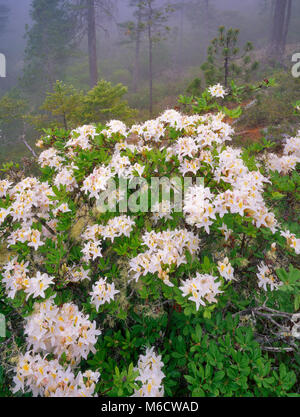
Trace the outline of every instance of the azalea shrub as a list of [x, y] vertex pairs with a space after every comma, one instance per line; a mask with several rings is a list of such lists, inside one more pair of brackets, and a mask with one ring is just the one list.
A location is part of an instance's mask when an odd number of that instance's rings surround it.
[[0, 270], [1, 312], [6, 320], [6, 334], [1, 339], [0, 391], [7, 396], [282, 396], [299, 394], [299, 374], [300, 360], [298, 355], [300, 332], [300, 274], [299, 265], [300, 243], [299, 209], [300, 195], [300, 134], [285, 140], [279, 154], [272, 151], [273, 144], [264, 140], [245, 149], [237, 148], [232, 141], [234, 133], [229, 116], [237, 117], [241, 111], [224, 114], [221, 101], [227, 92], [219, 85], [206, 90], [205, 95], [213, 105], [202, 103], [201, 114], [185, 114], [169, 109], [155, 119], [129, 127], [115, 119], [106, 124], [85, 125], [71, 131], [48, 129], [36, 145], [42, 149], [38, 159], [40, 176], [17, 178], [7, 167], [0, 181], [0, 229], [1, 255]]

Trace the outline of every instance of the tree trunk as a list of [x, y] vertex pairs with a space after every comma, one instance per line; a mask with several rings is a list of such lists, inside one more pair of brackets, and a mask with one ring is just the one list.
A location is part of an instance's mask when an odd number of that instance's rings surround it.
[[227, 35], [226, 51], [226, 55], [224, 61], [224, 84], [226, 89], [228, 86], [229, 67], [229, 58], [228, 53], [229, 43], [229, 39]]
[[282, 61], [285, 50], [290, 20], [291, 16], [292, 0], [276, 0], [274, 4], [274, 9], [272, 30], [271, 37], [270, 54], [271, 58], [278, 61]]
[[141, 36], [141, 19], [142, 21], [141, 10], [139, 6], [137, 21], [136, 41], [135, 58], [135, 64], [133, 74], [133, 91], [136, 92], [138, 87], [140, 74], [140, 56]]
[[185, 4], [185, 0], [182, 0], [182, 3], [180, 9], [180, 31], [179, 50], [179, 60], [178, 58], [179, 67], [181, 68], [183, 64], [184, 45], [183, 43], [184, 27], [184, 20]]
[[228, 77], [229, 73], [228, 66], [228, 62], [229, 60], [227, 56], [226, 56], [224, 64], [224, 84], [226, 89], [228, 86]]
[[97, 84], [98, 80], [97, 56], [96, 34], [95, 9], [95, 0], [88, 0], [88, 43], [89, 59], [90, 81], [90, 87], [93, 88]]
[[152, 117], [153, 111], [153, 59], [152, 55], [153, 49], [153, 44], [152, 39], [151, 28], [149, 25], [149, 111], [150, 117]]
[[153, 113], [153, 49], [152, 28], [152, 15], [153, 13], [152, 9], [151, 2], [149, 2], [149, 6], [148, 27], [148, 31], [149, 51], [149, 110], [150, 118], [152, 117]]
[[66, 116], [65, 110], [63, 113], [63, 122], [65, 130], [68, 130], [68, 126]]
[[205, 31], [206, 29], [205, 39], [206, 45], [205, 49], [205, 53], [206, 51], [209, 46], [211, 40], [209, 37], [210, 27], [209, 23], [210, 18], [209, 9], [209, 0], [204, 0], [205, 12]]
[[292, 0], [288, 0], [286, 17], [285, 20], [283, 34], [282, 42], [282, 46], [283, 54], [284, 54], [286, 46], [288, 33], [289, 29], [291, 16], [292, 6]]

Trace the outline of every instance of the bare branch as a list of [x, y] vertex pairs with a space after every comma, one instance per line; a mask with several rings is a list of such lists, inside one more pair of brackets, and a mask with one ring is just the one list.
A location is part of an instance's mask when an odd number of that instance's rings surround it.
[[261, 349], [266, 351], [277, 352], [275, 353], [282, 352], [293, 352], [295, 349], [291, 347], [273, 347], [261, 346]]
[[27, 148], [32, 154], [35, 158], [38, 158], [38, 156], [32, 148], [25, 139], [23, 136], [21, 139], [23, 143], [24, 143]]

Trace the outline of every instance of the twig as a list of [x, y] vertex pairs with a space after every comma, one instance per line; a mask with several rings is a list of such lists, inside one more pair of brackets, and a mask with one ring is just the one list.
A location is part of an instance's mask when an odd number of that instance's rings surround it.
[[293, 313], [291, 313], [283, 312], [272, 309], [265, 306], [264, 309], [269, 312], [274, 314], [271, 315], [284, 316], [289, 318], [293, 316]]
[[25, 139], [23, 135], [21, 138], [22, 141], [25, 145], [35, 158], [38, 158], [38, 156], [32, 148]]
[[251, 313], [260, 315], [264, 314], [268, 318], [275, 316], [280, 317], [280, 316], [285, 317], [289, 319], [293, 316], [293, 313], [291, 313], [283, 312], [272, 309], [265, 306], [261, 307], [253, 308], [250, 308], [233, 314], [233, 318], [234, 317], [238, 315], [242, 315]]
[[263, 313], [259, 311], [254, 312], [259, 316], [267, 318], [270, 321], [275, 325], [284, 331], [288, 331], [288, 328], [284, 326], [283, 326], [278, 323], [273, 319], [272, 320], [271, 314]]
[[261, 346], [261, 349], [264, 350], [274, 352], [280, 352], [284, 351], [287, 352], [291, 352], [295, 350], [295, 349], [291, 347], [292, 348], [286, 347], [273, 347]]
[[99, 396], [102, 396], [109, 392], [114, 388], [112, 387], [99, 394]]
[[56, 234], [52, 228], [47, 224], [45, 220], [40, 218], [39, 216], [35, 215], [34, 218], [40, 222], [53, 236], [56, 236]]

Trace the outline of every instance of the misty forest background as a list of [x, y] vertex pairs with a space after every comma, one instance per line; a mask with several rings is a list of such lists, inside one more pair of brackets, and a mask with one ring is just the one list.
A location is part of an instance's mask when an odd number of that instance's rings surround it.
[[[254, 141], [263, 134], [276, 139], [296, 127], [296, 120], [291, 103], [298, 99], [300, 80], [291, 76], [292, 55], [300, 50], [300, 2], [290, 0], [59, 0], [0, 0], [0, 52], [5, 54], [7, 62], [7, 78], [0, 78], [0, 163], [32, 157], [30, 149], [43, 130], [55, 126], [71, 129], [85, 123], [103, 122], [112, 118], [118, 118], [130, 124], [157, 116], [164, 108], [178, 106], [178, 95], [198, 96], [210, 84], [217, 82], [230, 86], [232, 78], [238, 84], [251, 83], [273, 78], [278, 82], [274, 87], [258, 97], [238, 123], [236, 140], [243, 131], [243, 141]], [[223, 57], [213, 53], [219, 34], [220, 25], [230, 44], [227, 72], [224, 79]]]

